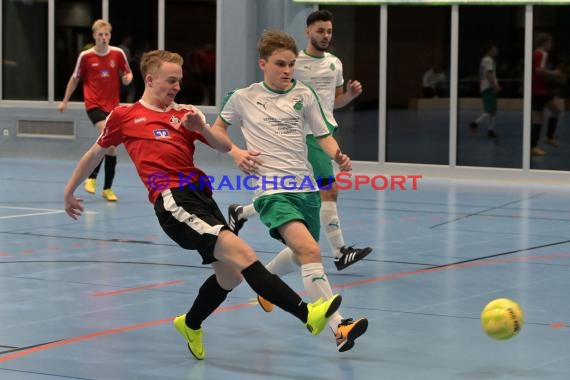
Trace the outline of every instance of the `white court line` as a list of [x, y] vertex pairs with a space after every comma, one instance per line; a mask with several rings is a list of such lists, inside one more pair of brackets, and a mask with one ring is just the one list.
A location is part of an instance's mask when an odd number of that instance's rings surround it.
[[25, 210], [44, 211], [63, 211], [59, 209], [48, 209], [40, 208], [22, 207], [8, 206], [4, 206], [0, 205], [0, 208], [10, 209]]
[[[0, 209], [28, 210], [41, 211], [44, 211], [42, 212], [25, 214], [5, 216], [0, 216], [0, 220], [4, 219], [8, 219], [26, 217], [45, 215], [56, 214], [65, 212], [64, 210], [50, 209], [31, 208], [27, 207], [0, 206]], [[83, 214], [96, 214], [99, 212], [88, 211]]]

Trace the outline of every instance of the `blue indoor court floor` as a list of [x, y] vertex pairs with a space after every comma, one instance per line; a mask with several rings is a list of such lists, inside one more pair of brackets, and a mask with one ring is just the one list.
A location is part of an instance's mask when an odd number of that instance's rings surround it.
[[[322, 240], [323, 260], [331, 282], [343, 297], [341, 312], [345, 317], [368, 317], [369, 329], [349, 352], [338, 353], [330, 331], [312, 337], [298, 320], [279, 309], [268, 315], [257, 306], [254, 292], [244, 283], [230, 293], [223, 306], [203, 324], [207, 359], [197, 362], [171, 324], [172, 318], [188, 310], [203, 280], [212, 273], [195, 252], [181, 249], [160, 230], [145, 189], [127, 159], [119, 163], [114, 189], [120, 201], [108, 204], [99, 194], [91, 195], [78, 188], [76, 194], [84, 198], [86, 213], [76, 222], [63, 213], [63, 188], [75, 165], [75, 160], [0, 159], [0, 380], [94, 379], [174, 379], [243, 380], [247, 379], [382, 380], [513, 379], [565, 380], [570, 378], [570, 187], [487, 182], [420, 179], [417, 190], [376, 191], [369, 187], [340, 193], [339, 210], [346, 243], [375, 249], [365, 260], [339, 272], [334, 267], [327, 241]], [[525, 323], [519, 335], [508, 341], [493, 341], [481, 330], [479, 314], [487, 301], [504, 297], [515, 299], [525, 312]], [[256, 218], [248, 221], [240, 235], [256, 249], [263, 263], [268, 262], [281, 248]], [[220, 190], [214, 195], [225, 215], [229, 203], [249, 203], [251, 192]], [[235, 168], [201, 164], [209, 175], [239, 174]], [[292, 274], [284, 278], [296, 291], [304, 292], [299, 274]]]

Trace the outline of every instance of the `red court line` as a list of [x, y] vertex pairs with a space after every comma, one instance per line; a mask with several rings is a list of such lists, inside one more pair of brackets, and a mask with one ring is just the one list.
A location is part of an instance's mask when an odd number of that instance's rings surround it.
[[99, 337], [141, 328], [166, 323], [172, 322], [173, 318], [165, 319], [134, 325], [113, 329], [96, 332], [59, 341], [23, 350], [4, 357], [0, 357], [0, 362], [4, 362], [10, 360], [36, 352], [80, 341], [88, 340]]
[[129, 288], [115, 291], [105, 292], [104, 292], [93, 294], [94, 297], [99, 297], [113, 295], [121, 294], [131, 292], [138, 291], [146, 289], [161, 287], [180, 284], [184, 282], [181, 280], [174, 280], [176, 281], [172, 281], [161, 283], [159, 283], [148, 285], [137, 287]]
[[[398, 273], [350, 283], [342, 285], [334, 286], [334, 288], [345, 288], [358, 285], [383, 281], [391, 279], [408, 277], [412, 275], [436, 272], [441, 271], [458, 268], [467, 268], [476, 266], [537, 260], [546, 260], [559, 258], [570, 257], [570, 254], [550, 254], [552, 255], [507, 259], [500, 259], [476, 261], [472, 262], [418, 270]], [[173, 318], [168, 318], [155, 321], [113, 329], [101, 331], [89, 334], [63, 340], [23, 350], [6, 356], [0, 357], [0, 363], [41, 351], [60, 346], [122, 332], [146, 327], [160, 324], [172, 322]], [[216, 312], [224, 312], [253, 306], [256, 304], [244, 303], [216, 309]]]

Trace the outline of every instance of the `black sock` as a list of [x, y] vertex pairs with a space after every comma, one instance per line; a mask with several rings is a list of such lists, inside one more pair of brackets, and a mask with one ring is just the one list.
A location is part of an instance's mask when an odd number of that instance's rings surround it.
[[538, 123], [533, 123], [531, 126], [531, 148], [535, 148], [538, 144], [538, 142], [540, 135], [542, 125]]
[[558, 121], [558, 117], [551, 117], [548, 119], [547, 126], [547, 138], [552, 140], [553, 139], [554, 139]]
[[217, 307], [226, 299], [227, 295], [231, 290], [229, 291], [222, 288], [217, 281], [215, 274], [207, 279], [202, 285], [199, 290], [199, 292], [191, 308], [186, 315], [186, 325], [191, 329], [196, 330], [200, 328], [203, 321], [214, 312]]
[[96, 179], [97, 177], [103, 161], [103, 158], [100, 163], [97, 166], [92, 172], [89, 176], [88, 178], [92, 179]]
[[270, 302], [300, 319], [303, 323], [307, 322], [308, 311], [306, 303], [302, 301], [301, 297], [296, 293], [277, 276], [270, 273], [259, 261], [256, 261], [242, 271], [244, 278], [253, 290], [258, 294]]
[[110, 189], [112, 186], [113, 181], [115, 174], [115, 169], [117, 162], [117, 157], [115, 156], [105, 155], [105, 177], [103, 190]]

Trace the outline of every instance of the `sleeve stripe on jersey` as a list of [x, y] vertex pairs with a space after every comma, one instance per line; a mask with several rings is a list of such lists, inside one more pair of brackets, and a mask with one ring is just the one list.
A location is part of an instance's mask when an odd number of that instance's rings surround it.
[[314, 95], [317, 101], [317, 103], [319, 107], [320, 112], [326, 125], [329, 130], [329, 134], [318, 136], [321, 137], [325, 137], [333, 132], [336, 127], [336, 126], [329, 121], [326, 117], [323, 110], [319, 97], [315, 90], [309, 85], [303, 82], [300, 83], [302, 83], [307, 87], [310, 89], [310, 90]]
[[224, 97], [221, 104], [220, 111], [221, 112], [229, 100], [232, 95], [238, 90], [236, 89], [229, 91]]
[[219, 118], [227, 125], [232, 125], [232, 124], [221, 116], [221, 115], [220, 113]]
[[89, 52], [94, 51], [94, 48], [90, 48], [90, 49], [85, 50], [80, 53], [76, 63], [76, 65], [73, 72], [73, 77], [78, 78], [80, 78], [79, 71], [80, 66], [81, 62]]
[[130, 67], [129, 62], [127, 58], [126, 54], [123, 49], [113, 46], [109, 46], [110, 50], [112, 50], [120, 52], [122, 55], [126, 64], [128, 71], [124, 72], [127, 73], [132, 72], [131, 68]]

